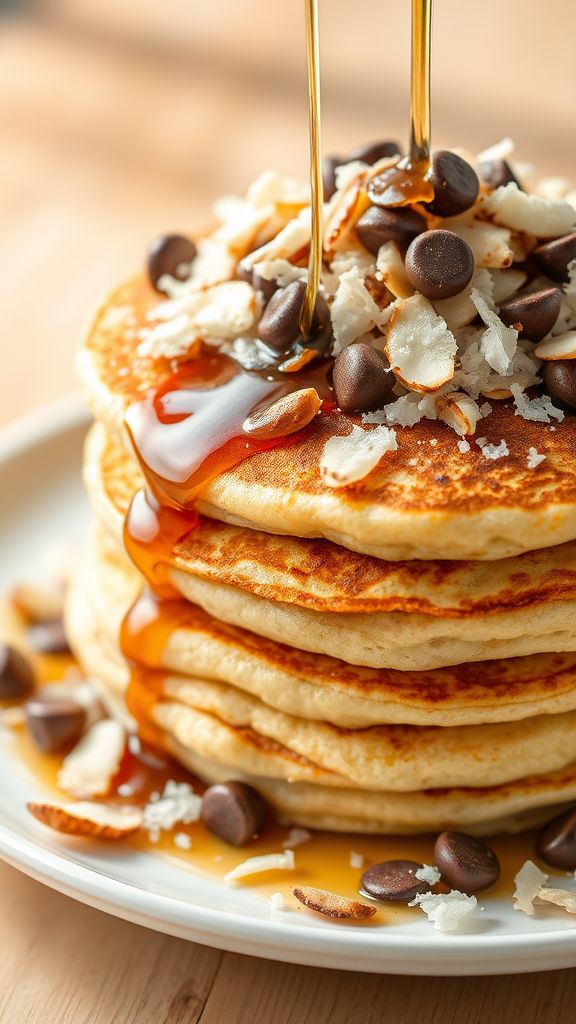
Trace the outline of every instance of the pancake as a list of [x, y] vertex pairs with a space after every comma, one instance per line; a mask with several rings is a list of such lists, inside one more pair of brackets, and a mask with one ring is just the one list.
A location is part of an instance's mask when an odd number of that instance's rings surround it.
[[[353, 420], [335, 411], [318, 417], [288, 445], [261, 452], [207, 482], [196, 504], [201, 514], [275, 534], [309, 538], [323, 537], [349, 549], [389, 560], [420, 559], [459, 559], [494, 560], [576, 539], [576, 420], [568, 415], [551, 432], [544, 424], [520, 418], [509, 402], [494, 402], [492, 414], [482, 424], [482, 433], [491, 445], [505, 441], [510, 454], [498, 460], [486, 459], [476, 444], [465, 454], [458, 449], [456, 434], [440, 422], [425, 420], [397, 431], [401, 442], [365, 479], [339, 489], [328, 488], [321, 479], [318, 463], [327, 439], [349, 433]], [[152, 388], [170, 371], [169, 363], [138, 353], [139, 331], [149, 325], [148, 314], [158, 302], [158, 295], [141, 276], [116, 289], [97, 313], [80, 352], [79, 371], [92, 412], [118, 440], [130, 446], [123, 419], [128, 406]], [[530, 447], [547, 457], [535, 470], [527, 466]]]
[[[159, 649], [142, 634], [138, 642], [140, 661], [151, 668], [165, 669], [196, 679], [215, 679], [251, 693], [277, 709], [309, 719], [321, 719], [349, 729], [385, 723], [450, 726], [521, 720], [536, 715], [576, 709], [576, 653], [534, 656], [463, 665], [421, 673], [353, 667], [334, 658], [310, 654], [291, 647], [262, 639], [247, 631], [227, 625], [186, 601], [167, 602], [162, 630], [166, 644]], [[112, 647], [117, 646], [121, 623], [140, 591], [141, 580], [123, 552], [100, 534], [94, 534], [79, 571], [76, 586], [77, 594], [69, 602], [70, 613], [74, 614], [74, 602], [89, 604], [103, 637]], [[153, 620], [157, 614], [154, 603], [149, 611]]]
[[[199, 605], [212, 616], [267, 638], [308, 651], [337, 657], [351, 664], [408, 671], [422, 671], [471, 661], [576, 650], [576, 547], [574, 543], [493, 563], [389, 563], [350, 552], [329, 542], [281, 538], [204, 519], [199, 527], [167, 553], [172, 583], [187, 600]], [[111, 442], [100, 426], [89, 437], [85, 460], [85, 482], [97, 517], [120, 542], [123, 520], [131, 498], [142, 482], [134, 462]]]

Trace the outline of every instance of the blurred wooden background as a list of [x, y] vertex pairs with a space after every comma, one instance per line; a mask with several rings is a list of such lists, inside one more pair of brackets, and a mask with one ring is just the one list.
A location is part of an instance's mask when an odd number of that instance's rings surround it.
[[[281, 4], [263, 0], [46, 0], [21, 5], [11, 0], [0, 20], [0, 348], [4, 386], [0, 412], [2, 421], [74, 387], [73, 352], [84, 322], [103, 291], [138, 265], [148, 240], [158, 231], [205, 223], [210, 200], [221, 192], [242, 190], [264, 166], [276, 166], [298, 175], [307, 175], [306, 95], [302, 0]], [[565, 0], [485, 0], [480, 4], [435, 0], [433, 121], [435, 142], [480, 148], [509, 133], [515, 137], [521, 158], [536, 159], [544, 172], [569, 174], [575, 163], [573, 41], [576, 36], [576, 5]], [[380, 134], [406, 138], [408, 117], [409, 0], [325, 0], [321, 2], [324, 150], [343, 150]]]
[[[140, 263], [148, 240], [160, 231], [205, 224], [211, 199], [223, 192], [243, 189], [266, 165], [299, 175], [307, 175], [307, 121], [302, 2], [261, 0], [44, 0], [36, 3], [0, 0], [0, 132], [0, 348], [2, 391], [0, 422], [74, 388], [73, 353], [83, 324], [103, 292]], [[290, 967], [212, 951], [150, 933], [80, 906], [0, 865], [1, 916], [0, 1024], [191, 1024], [196, 1021], [218, 1024], [375, 1024], [386, 1019], [395, 1024], [476, 1024], [505, 1016], [509, 1024], [572, 1024], [576, 971], [514, 979], [392, 979]], [[507, 134], [515, 136], [519, 158], [537, 161], [543, 173], [561, 173], [576, 181], [573, 48], [576, 35], [576, 5], [568, 0], [435, 0], [433, 122], [435, 143], [479, 149]], [[409, 0], [322, 0], [323, 115], [325, 151], [344, 151], [362, 141], [386, 135], [406, 140], [408, 117]]]

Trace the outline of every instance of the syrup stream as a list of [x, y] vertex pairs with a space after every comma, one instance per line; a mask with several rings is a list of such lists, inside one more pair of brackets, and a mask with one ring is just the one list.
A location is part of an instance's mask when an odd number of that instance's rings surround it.
[[323, 188], [321, 162], [320, 119], [320, 90], [318, 4], [317, 0], [305, 0], [309, 110], [310, 156], [311, 210], [311, 240], [306, 291], [300, 317], [300, 329], [304, 340], [308, 339], [311, 331], [319, 284], [322, 263], [323, 233]]
[[413, 167], [418, 167], [425, 171], [428, 167], [430, 152], [430, 61], [431, 39], [431, 18], [432, 0], [412, 0], [411, 69], [411, 114], [410, 161]]

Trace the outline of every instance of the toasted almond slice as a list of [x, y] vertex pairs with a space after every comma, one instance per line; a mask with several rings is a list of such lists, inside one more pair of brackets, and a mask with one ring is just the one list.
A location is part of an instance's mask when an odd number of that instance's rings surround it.
[[243, 265], [248, 269], [252, 268], [261, 261], [281, 258], [289, 260], [294, 254], [307, 245], [310, 239], [310, 216], [308, 208], [304, 208], [294, 219], [290, 221], [269, 241], [253, 251], [243, 258]]
[[252, 437], [268, 439], [290, 435], [306, 426], [312, 420], [319, 410], [321, 403], [318, 393], [314, 388], [306, 388], [286, 395], [267, 407], [251, 414], [243, 423], [243, 430]]
[[386, 286], [393, 295], [398, 298], [406, 298], [414, 294], [414, 289], [407, 277], [404, 261], [397, 246], [392, 240], [379, 247], [376, 265], [376, 275]]
[[370, 204], [367, 195], [363, 188], [366, 178], [366, 170], [360, 170], [346, 186], [337, 192], [329, 205], [324, 234], [324, 247], [326, 251], [331, 252], [338, 250], [355, 248], [351, 241], [351, 232], [358, 219]]
[[493, 286], [493, 296], [494, 302], [498, 305], [509, 298], [524, 285], [527, 279], [527, 275], [524, 271], [511, 267], [511, 268], [502, 270], [496, 269], [492, 270]]
[[65, 592], [63, 586], [57, 581], [39, 581], [24, 582], [16, 586], [11, 595], [12, 600], [18, 611], [22, 612], [28, 619], [36, 622], [54, 620], [62, 616]]
[[507, 399], [512, 397], [512, 393], [509, 389], [505, 389], [501, 389], [485, 390], [481, 391], [481, 395], [485, 398], [498, 401]]
[[576, 227], [576, 215], [572, 206], [563, 200], [547, 199], [521, 191], [516, 184], [512, 182], [497, 189], [491, 194], [482, 198], [482, 209], [494, 218], [495, 222], [512, 229], [534, 235], [540, 238], [554, 238], [567, 234]]
[[534, 355], [539, 359], [546, 361], [551, 361], [569, 359], [576, 359], [576, 331], [569, 331], [565, 333], [542, 341], [534, 348]]
[[435, 402], [435, 406], [438, 418], [449, 426], [460, 436], [469, 436], [475, 433], [477, 423], [482, 417], [482, 413], [474, 400], [464, 393], [452, 393], [447, 395], [439, 396]]
[[284, 373], [294, 373], [299, 371], [315, 359], [319, 355], [316, 349], [304, 347], [295, 355], [283, 361], [277, 368]]
[[576, 914], [576, 892], [558, 888], [541, 887], [537, 893], [537, 898], [544, 901], [563, 908], [569, 913]]
[[329, 891], [306, 886], [293, 888], [293, 894], [306, 908], [324, 916], [335, 919], [364, 920], [371, 918], [376, 914], [378, 908], [359, 901]]
[[422, 393], [435, 391], [454, 376], [457, 345], [443, 318], [437, 315], [431, 303], [419, 293], [410, 298], [399, 300], [390, 320], [385, 347], [385, 352], [395, 376], [408, 388]]
[[96, 803], [89, 800], [65, 804], [46, 802], [30, 802], [26, 805], [31, 814], [43, 824], [61, 833], [97, 839], [116, 840], [124, 838], [138, 831], [142, 827], [143, 815], [139, 808]]
[[112, 781], [119, 769], [125, 746], [125, 731], [120, 723], [112, 719], [105, 719], [95, 723], [62, 762], [58, 776], [59, 787], [72, 795], [85, 797], [104, 795], [109, 792]]

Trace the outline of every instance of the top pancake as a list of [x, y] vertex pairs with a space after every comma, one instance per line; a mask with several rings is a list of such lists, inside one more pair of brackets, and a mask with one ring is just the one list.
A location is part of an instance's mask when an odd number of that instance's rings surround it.
[[[399, 444], [366, 479], [337, 490], [326, 487], [319, 474], [319, 458], [328, 437], [349, 432], [353, 420], [336, 412], [318, 417], [292, 444], [257, 454], [207, 484], [196, 504], [206, 516], [276, 534], [312, 538], [323, 537], [352, 550], [391, 560], [420, 559], [451, 559], [494, 560], [576, 539], [576, 420], [569, 415], [552, 430], [544, 424], [520, 419], [509, 402], [495, 402], [492, 415], [482, 423], [482, 433], [492, 445], [505, 439], [510, 455], [494, 461], [487, 460], [473, 442], [469, 453], [459, 452], [456, 433], [441, 423], [424, 420], [412, 427], [398, 428]], [[169, 370], [169, 363], [138, 355], [138, 330], [146, 324], [146, 314], [158, 301], [158, 296], [143, 278], [134, 279], [114, 292], [99, 311], [85, 341], [78, 363], [93, 414], [128, 445], [122, 419], [129, 404], [155, 385]], [[527, 456], [531, 446], [547, 459], [534, 469], [528, 469]]]

